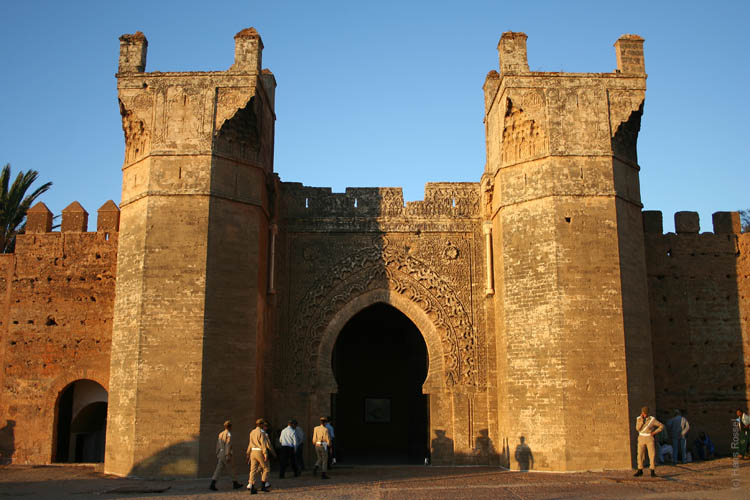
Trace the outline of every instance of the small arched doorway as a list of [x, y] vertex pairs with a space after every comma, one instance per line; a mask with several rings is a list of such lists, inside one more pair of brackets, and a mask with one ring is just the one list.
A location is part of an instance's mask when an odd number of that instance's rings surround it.
[[410, 319], [394, 307], [384, 303], [376, 303], [364, 309], [351, 318], [342, 329], [336, 341], [332, 357], [332, 367], [339, 391], [331, 399], [336, 434], [337, 460], [347, 463], [422, 463], [428, 454], [429, 423], [427, 395], [421, 393], [428, 371], [428, 353], [422, 334]]
[[78, 380], [65, 387], [59, 395], [56, 407], [55, 447], [53, 457], [53, 462], [71, 463], [95, 463], [104, 461], [108, 393], [100, 384], [91, 380]]

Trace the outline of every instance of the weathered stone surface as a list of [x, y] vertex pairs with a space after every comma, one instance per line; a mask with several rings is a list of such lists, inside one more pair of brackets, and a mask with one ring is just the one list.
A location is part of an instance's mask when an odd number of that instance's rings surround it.
[[143, 476], [205, 476], [213, 470], [215, 436], [225, 418], [234, 420], [236, 451], [245, 448], [251, 422], [262, 415], [278, 426], [294, 415], [309, 434], [319, 416], [330, 414], [341, 385], [335, 374], [336, 340], [352, 318], [369, 306], [386, 303], [401, 312], [421, 333], [427, 353], [427, 373], [420, 387], [427, 398], [431, 458], [434, 464], [489, 464], [521, 469], [529, 452], [538, 470], [626, 469], [633, 459], [633, 420], [644, 403], [662, 415], [676, 406], [687, 411], [694, 430], [707, 430], [723, 453], [728, 451], [728, 409], [747, 405], [750, 382], [750, 239], [739, 231], [737, 213], [714, 214], [714, 234], [699, 234], [697, 213], [676, 214], [677, 234], [663, 234], [662, 213], [642, 210], [636, 147], [646, 88], [642, 38], [626, 34], [615, 43], [618, 70], [612, 73], [529, 72], [525, 33], [504, 33], [499, 44], [500, 71], [490, 71], [484, 85], [487, 164], [477, 183], [427, 183], [423, 200], [404, 203], [401, 188], [349, 188], [343, 193], [280, 180], [273, 172], [275, 78], [261, 66], [263, 42], [252, 27], [235, 35], [235, 63], [225, 72], [145, 73], [147, 41], [142, 34], [122, 36], [118, 92], [125, 142], [121, 214], [111, 201], [98, 210], [97, 233], [86, 233], [86, 212], [76, 202], [65, 210], [62, 233], [50, 233], [51, 215], [41, 203], [29, 212], [29, 233], [19, 237], [16, 254], [0, 256], [1, 335], [0, 410], [16, 422], [0, 434], [0, 450], [15, 461], [44, 464], [52, 456], [57, 399], [66, 385], [86, 377], [110, 390], [105, 471]]
[[0, 296], [2, 300], [0, 360], [3, 368], [0, 372], [0, 426], [5, 427], [12, 421], [12, 432], [2, 432], [0, 456], [16, 463], [48, 463], [56, 454], [56, 414], [60, 395], [67, 386], [79, 380], [92, 380], [106, 389], [109, 384], [110, 356], [118, 235], [75, 231], [71, 232], [36, 232], [17, 236], [16, 254], [0, 255]]

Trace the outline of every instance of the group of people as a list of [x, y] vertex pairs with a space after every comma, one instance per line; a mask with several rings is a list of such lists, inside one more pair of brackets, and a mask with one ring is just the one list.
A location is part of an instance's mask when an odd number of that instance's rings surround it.
[[[272, 445], [269, 433], [269, 423], [261, 418], [256, 421], [256, 427], [250, 432], [248, 447], [246, 451], [246, 461], [250, 466], [247, 488], [251, 494], [257, 494], [258, 490], [265, 492], [270, 491], [270, 456], [277, 457], [280, 464], [279, 477], [283, 479], [287, 470], [291, 465], [295, 477], [299, 476], [304, 468], [303, 454], [305, 434], [295, 419], [290, 419], [287, 426], [280, 433], [276, 441], [278, 453]], [[331, 452], [334, 442], [334, 430], [329, 417], [321, 417], [319, 426], [314, 428], [312, 438], [317, 460], [312, 473], [316, 476], [321, 470], [321, 479], [328, 479], [327, 471], [331, 460], [335, 461]], [[208, 489], [217, 490], [216, 482], [226, 470], [231, 476], [234, 490], [243, 486], [236, 480], [232, 448], [231, 421], [227, 420], [223, 425], [224, 429], [218, 436], [216, 447], [217, 464]], [[256, 488], [256, 481], [260, 477], [260, 488]]]
[[[659, 457], [661, 462], [665, 464], [665, 456], [670, 455], [672, 464], [690, 462], [687, 446], [687, 436], [690, 426], [686, 417], [678, 409], [674, 411], [674, 416], [667, 421], [666, 431], [659, 440]], [[648, 455], [651, 476], [655, 478], [656, 450], [656, 435], [664, 432], [665, 426], [653, 416], [649, 415], [649, 408], [644, 406], [636, 420], [636, 429], [638, 433], [637, 452], [637, 471], [634, 476], [642, 476], [645, 457]], [[750, 458], [750, 416], [741, 409], [737, 409], [735, 425], [739, 434], [736, 440], [738, 447], [737, 458]], [[706, 432], [700, 432], [698, 437], [693, 442], [695, 453], [700, 460], [707, 460], [713, 458], [715, 451], [714, 445]]]

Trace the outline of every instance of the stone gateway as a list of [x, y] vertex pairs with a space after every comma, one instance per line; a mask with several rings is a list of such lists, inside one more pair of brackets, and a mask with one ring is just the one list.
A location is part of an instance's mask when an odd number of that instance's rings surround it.
[[147, 41], [142, 33], [121, 36], [117, 86], [125, 143], [121, 205], [109, 202], [99, 209], [96, 233], [87, 231], [88, 214], [76, 201], [64, 210], [61, 232], [51, 232], [52, 215], [41, 202], [29, 211], [26, 235], [19, 235], [15, 254], [0, 256], [1, 328], [0, 459], [17, 463], [103, 461], [107, 473], [144, 476], [209, 476], [215, 467], [216, 429], [231, 417], [237, 449], [245, 449], [253, 422], [263, 416], [279, 429], [293, 416], [309, 434], [321, 416], [332, 415], [336, 427], [335, 452], [339, 461], [379, 460], [441, 464], [480, 464], [548, 471], [631, 468], [638, 438], [633, 426], [641, 407], [686, 410], [692, 429], [708, 431], [720, 452], [729, 453], [732, 410], [747, 406], [750, 369], [750, 236], [741, 233], [738, 213], [714, 213], [714, 232], [700, 234], [697, 213], [680, 211], [675, 217], [676, 234], [663, 234], [661, 212], [642, 211], [636, 143], [647, 89], [642, 37], [624, 34], [615, 44], [617, 68], [613, 73], [529, 72], [525, 33], [505, 32], [499, 40], [499, 71], [489, 71], [483, 87], [487, 162], [474, 183], [427, 183], [423, 201], [404, 202], [401, 188], [349, 188], [343, 193], [280, 180], [273, 170], [276, 78], [262, 66], [262, 37], [251, 27], [235, 35], [235, 63], [224, 72], [145, 72]]

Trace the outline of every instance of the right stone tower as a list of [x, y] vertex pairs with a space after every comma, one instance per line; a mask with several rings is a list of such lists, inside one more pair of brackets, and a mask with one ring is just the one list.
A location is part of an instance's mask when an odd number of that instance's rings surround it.
[[618, 69], [612, 73], [529, 72], [525, 33], [505, 32], [498, 43], [500, 72], [490, 71], [484, 84], [487, 163], [482, 182], [486, 200], [486, 232], [491, 232], [492, 245], [499, 418], [499, 434], [508, 438], [511, 449], [523, 443], [531, 448], [537, 469], [568, 471], [598, 468], [630, 468], [635, 436], [631, 424], [642, 405], [654, 406], [653, 370], [644, 245], [636, 145], [646, 88], [642, 37], [624, 34], [615, 44]]

